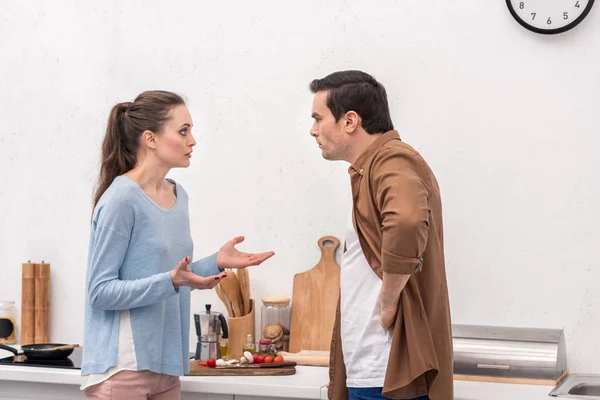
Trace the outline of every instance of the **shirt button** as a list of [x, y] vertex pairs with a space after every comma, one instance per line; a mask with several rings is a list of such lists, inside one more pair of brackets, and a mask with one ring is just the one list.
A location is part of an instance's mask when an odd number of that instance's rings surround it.
[[362, 176], [362, 173], [363, 175], [364, 169], [361, 168], [359, 172]]

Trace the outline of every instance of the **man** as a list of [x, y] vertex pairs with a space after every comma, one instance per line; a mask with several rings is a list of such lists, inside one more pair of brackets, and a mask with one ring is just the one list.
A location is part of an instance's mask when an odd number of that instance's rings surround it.
[[328, 160], [343, 160], [348, 162], [353, 202], [352, 212], [346, 229], [346, 246], [341, 269], [341, 296], [331, 346], [329, 398], [333, 400], [357, 399], [419, 399], [442, 400], [453, 399], [453, 363], [450, 310], [444, 261], [441, 199], [437, 181], [424, 159], [410, 146], [402, 142], [391, 121], [386, 91], [383, 86], [370, 75], [360, 71], [341, 71], [313, 81], [309, 86], [314, 95], [312, 110], [313, 123], [310, 133], [316, 140], [324, 158]]

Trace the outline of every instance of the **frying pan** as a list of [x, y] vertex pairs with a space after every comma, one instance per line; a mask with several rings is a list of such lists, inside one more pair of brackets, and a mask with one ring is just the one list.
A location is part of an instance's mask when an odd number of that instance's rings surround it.
[[23, 354], [28, 358], [34, 360], [62, 360], [68, 358], [68, 356], [72, 354], [74, 348], [80, 346], [77, 344], [70, 344], [44, 343], [39, 344], [29, 344], [21, 346], [21, 352], [12, 347], [0, 343], [0, 349], [8, 350], [17, 356]]

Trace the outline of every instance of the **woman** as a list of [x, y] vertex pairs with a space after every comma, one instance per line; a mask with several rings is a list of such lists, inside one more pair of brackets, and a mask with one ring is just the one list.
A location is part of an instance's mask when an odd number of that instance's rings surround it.
[[195, 140], [192, 135], [192, 120], [184, 101], [179, 95], [164, 91], [149, 91], [141, 94], [131, 103], [120, 103], [112, 108], [102, 148], [102, 162], [99, 181], [95, 196], [88, 259], [82, 376], [87, 399], [180, 399], [179, 377], [189, 370], [190, 289], [213, 289], [225, 275], [224, 268], [241, 268], [260, 264], [275, 253], [250, 254], [239, 252], [234, 246], [244, 240], [239, 236], [226, 243], [217, 253], [193, 263], [193, 245], [190, 233], [187, 195], [181, 185], [165, 177], [172, 168], [189, 166]]

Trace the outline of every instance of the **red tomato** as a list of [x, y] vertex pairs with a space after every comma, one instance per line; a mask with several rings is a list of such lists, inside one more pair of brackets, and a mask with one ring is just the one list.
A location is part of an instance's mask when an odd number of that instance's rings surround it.
[[273, 363], [274, 359], [275, 358], [271, 355], [267, 356], [266, 356], [264, 360], [264, 363]]
[[280, 355], [279, 355], [275, 357], [274, 360], [275, 363], [280, 363], [284, 361], [283, 357]]
[[260, 355], [258, 356], [257, 357], [257, 363], [261, 364], [265, 362], [265, 357], [264, 355]]
[[207, 361], [207, 366], [212, 368], [216, 367], [216, 360], [213, 358], [211, 358], [211, 359]]
[[253, 354], [253, 362], [255, 363], [259, 363], [258, 359], [259, 357], [259, 356], [255, 354], [254, 356]]

